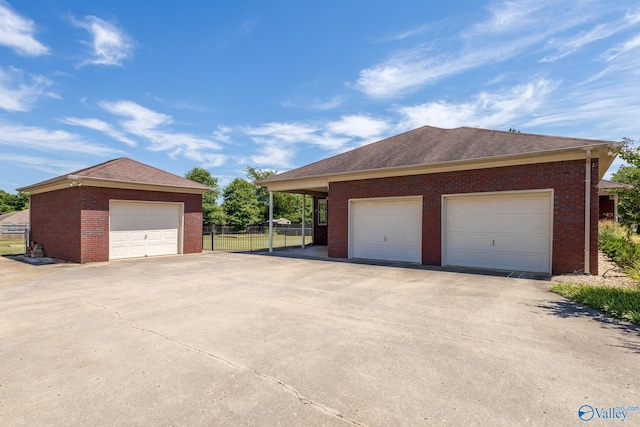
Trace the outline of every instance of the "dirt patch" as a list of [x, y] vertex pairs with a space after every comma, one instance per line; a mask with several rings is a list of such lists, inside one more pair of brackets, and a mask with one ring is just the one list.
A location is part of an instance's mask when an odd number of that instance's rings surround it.
[[598, 256], [598, 267], [599, 275], [586, 275], [581, 273], [553, 276], [551, 282], [581, 285], [591, 285], [617, 287], [627, 287], [631, 288], [639, 285], [632, 279], [619, 267], [603, 253], [599, 251]]

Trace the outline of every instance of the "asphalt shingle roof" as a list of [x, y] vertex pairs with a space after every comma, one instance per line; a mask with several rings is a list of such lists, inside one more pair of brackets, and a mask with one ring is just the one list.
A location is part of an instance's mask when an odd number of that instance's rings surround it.
[[209, 188], [201, 184], [156, 168], [133, 160], [125, 157], [122, 157], [67, 174], [20, 189], [22, 191], [27, 191], [31, 188], [46, 184], [71, 179], [80, 179], [84, 178], [98, 180], [109, 181], [113, 181], [115, 188], [117, 182], [154, 185], [207, 191]]
[[583, 148], [613, 144], [612, 141], [593, 140], [500, 131], [465, 127], [446, 129], [429, 126], [425, 126], [420, 128], [370, 144], [314, 163], [261, 180], [260, 184], [271, 182], [390, 168], [444, 164], [454, 162], [533, 154], [577, 148]]

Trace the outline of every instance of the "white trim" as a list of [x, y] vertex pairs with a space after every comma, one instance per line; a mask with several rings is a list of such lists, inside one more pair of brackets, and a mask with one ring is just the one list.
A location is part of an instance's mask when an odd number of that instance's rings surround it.
[[[412, 196], [383, 197], [363, 198], [348, 199], [348, 259], [353, 259], [353, 240], [354, 242], [353, 233], [354, 233], [353, 226], [353, 210], [352, 205], [355, 203], [366, 203], [392, 201], [418, 201], [420, 202], [422, 217], [424, 216], [423, 195], [416, 195]], [[422, 229], [422, 218], [420, 228], [417, 232], [421, 237], [420, 254], [420, 264], [422, 264], [422, 248], [423, 244]]]
[[519, 190], [467, 193], [445, 194], [441, 194], [441, 265], [444, 266], [448, 265], [446, 257], [446, 235], [447, 225], [446, 220], [447, 216], [446, 205], [446, 199], [473, 197], [477, 198], [486, 197], [511, 197], [521, 195], [525, 197], [530, 196], [542, 195], [549, 196], [550, 200], [550, 225], [549, 248], [549, 271], [546, 272], [551, 274], [553, 266], [553, 246], [554, 212], [555, 205], [554, 190], [552, 187], [547, 189]]
[[180, 210], [178, 229], [178, 243], [177, 254], [184, 254], [184, 202], [170, 202], [156, 201], [134, 200], [109, 199], [109, 210], [108, 215], [109, 219], [108, 230], [109, 259], [111, 260], [111, 254], [110, 256], [111, 246], [111, 209], [112, 203], [123, 204], [153, 204], [170, 205], [179, 206]]

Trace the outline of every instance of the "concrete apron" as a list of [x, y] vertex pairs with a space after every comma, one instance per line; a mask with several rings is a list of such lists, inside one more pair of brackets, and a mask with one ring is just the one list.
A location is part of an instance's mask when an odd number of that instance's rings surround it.
[[[548, 282], [417, 269], [240, 254], [215, 254], [154, 258], [72, 266], [0, 288], [0, 425], [501, 425], [582, 425], [578, 411], [619, 406], [639, 406], [640, 332], [626, 323], [610, 321], [548, 292]], [[640, 413], [628, 412], [625, 426], [640, 422]]]

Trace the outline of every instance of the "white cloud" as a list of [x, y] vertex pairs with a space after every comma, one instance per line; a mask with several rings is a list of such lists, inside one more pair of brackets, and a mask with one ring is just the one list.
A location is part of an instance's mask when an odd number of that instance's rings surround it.
[[89, 32], [93, 38], [90, 44], [92, 48], [92, 57], [84, 61], [81, 65], [91, 64], [98, 65], [107, 65], [114, 66], [121, 65], [122, 61], [131, 57], [133, 52], [133, 41], [126, 33], [112, 24], [94, 16], [87, 16], [82, 20], [76, 20], [72, 18], [72, 22], [78, 27], [83, 28]]
[[85, 168], [86, 164], [70, 161], [53, 159], [49, 157], [45, 158], [32, 156], [13, 154], [0, 154], [0, 160], [2, 160], [16, 164], [28, 170], [32, 170], [34, 169], [55, 175], [60, 175]]
[[314, 98], [306, 99], [308, 98], [292, 99], [288, 100], [281, 103], [281, 105], [286, 107], [301, 108], [315, 110], [329, 110], [334, 109], [342, 105], [345, 101], [346, 97], [342, 95], [336, 95], [328, 99]]
[[12, 49], [22, 56], [38, 56], [48, 53], [49, 49], [34, 38], [35, 29], [35, 25], [33, 21], [27, 18], [21, 16], [11, 9], [8, 3], [0, 0], [0, 44]]
[[543, 79], [539, 79], [534, 81], [497, 92], [482, 92], [476, 95], [472, 100], [458, 103], [454, 103], [442, 101], [432, 102], [414, 106], [401, 107], [397, 110], [403, 117], [398, 126], [399, 130], [403, 131], [429, 125], [446, 128], [452, 128], [464, 126], [487, 128], [506, 128], [515, 127], [517, 122], [521, 122], [522, 116], [535, 112], [559, 83]]
[[18, 148], [23, 148], [27, 147], [31, 149], [47, 152], [63, 152], [95, 155], [96, 156], [110, 156], [123, 153], [121, 151], [99, 144], [92, 143], [86, 140], [80, 135], [60, 130], [50, 130], [32, 126], [25, 126], [5, 121], [0, 121], [0, 145], [8, 146]]
[[584, 46], [599, 40], [607, 38], [634, 25], [640, 23], [640, 13], [634, 14], [627, 14], [623, 19], [616, 21], [598, 25], [589, 31], [582, 31], [577, 35], [567, 39], [561, 40], [552, 40], [548, 43], [548, 47], [556, 48], [558, 52], [544, 57], [540, 62], [552, 62], [562, 58], [571, 54], [578, 50]]
[[640, 34], [637, 34], [632, 38], [623, 43], [619, 44], [608, 50], [603, 54], [604, 59], [609, 62], [627, 53], [640, 47]]
[[58, 98], [57, 94], [45, 91], [52, 83], [45, 77], [31, 74], [26, 76], [23, 71], [12, 67], [4, 68], [0, 67], [0, 108], [9, 111], [29, 111], [38, 99], [44, 96]]
[[114, 128], [108, 123], [98, 119], [90, 118], [83, 119], [74, 117], [64, 117], [61, 122], [72, 125], [83, 127], [100, 131], [110, 136], [115, 139], [133, 147], [137, 146], [136, 142], [129, 138], [121, 132]]
[[256, 127], [243, 128], [244, 133], [249, 136], [258, 147], [257, 154], [250, 156], [251, 163], [276, 168], [289, 168], [293, 166], [293, 161], [298, 150], [303, 146], [314, 146], [324, 150], [336, 153], [342, 152], [373, 141], [380, 138], [381, 134], [391, 127], [387, 121], [364, 115], [351, 115], [342, 117], [338, 120], [327, 122], [323, 124], [291, 123], [272, 122]]
[[260, 166], [266, 166], [276, 168], [285, 169], [291, 167], [295, 152], [292, 148], [278, 143], [277, 141], [270, 141], [257, 139], [256, 142], [262, 143], [259, 148], [257, 154], [251, 155], [250, 158], [251, 163]]
[[120, 101], [116, 102], [100, 102], [98, 105], [110, 113], [125, 118], [119, 122], [122, 129], [128, 133], [144, 139], [151, 144], [146, 148], [152, 151], [167, 151], [173, 157], [180, 155], [199, 162], [205, 167], [212, 167], [222, 165], [226, 160], [226, 156], [219, 153], [211, 153], [211, 150], [219, 150], [221, 147], [219, 143], [212, 140], [187, 133], [175, 132], [168, 127], [173, 123], [173, 118], [169, 115], [157, 112], [130, 101]]
[[457, 74], [489, 64], [495, 64], [529, 52], [532, 48], [552, 35], [585, 23], [597, 16], [599, 9], [595, 7], [588, 8], [571, 0], [524, 0], [497, 2], [490, 6], [490, 15], [488, 19], [473, 26], [453, 38], [428, 44], [417, 44], [413, 47], [393, 54], [386, 61], [360, 71], [357, 81], [352, 86], [371, 98], [388, 99], [404, 96], [421, 88]]
[[365, 115], [349, 115], [347, 116], [343, 116], [340, 120], [328, 123], [326, 129], [330, 132], [336, 134], [344, 135], [365, 140], [372, 140], [379, 137], [382, 134], [389, 129], [389, 124], [386, 120], [373, 118]]

